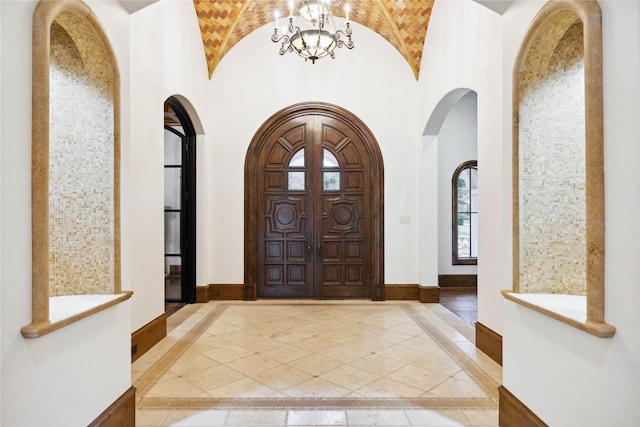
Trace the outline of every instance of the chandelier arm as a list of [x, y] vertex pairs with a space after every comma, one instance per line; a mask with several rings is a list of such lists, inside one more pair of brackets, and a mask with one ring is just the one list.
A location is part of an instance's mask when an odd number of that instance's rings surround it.
[[[340, 30], [338, 30], [335, 34], [336, 43], [336, 47], [341, 48], [341, 47], [345, 47], [351, 50], [354, 46], [353, 40], [352, 42], [351, 37], [351, 33], [350, 31], [346, 31], [344, 32]], [[340, 36], [344, 36], [348, 39], [346, 40], [342, 40]]]

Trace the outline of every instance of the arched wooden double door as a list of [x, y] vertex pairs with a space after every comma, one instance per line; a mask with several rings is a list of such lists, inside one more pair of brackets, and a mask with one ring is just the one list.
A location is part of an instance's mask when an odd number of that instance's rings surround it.
[[377, 144], [366, 127], [354, 116], [344, 110], [325, 104], [301, 104], [280, 112], [267, 122], [256, 135], [248, 153], [246, 168], [248, 194], [246, 210], [248, 228], [246, 261], [255, 265], [245, 265], [247, 281], [245, 291], [246, 298], [384, 298], [382, 273], [382, 164]]

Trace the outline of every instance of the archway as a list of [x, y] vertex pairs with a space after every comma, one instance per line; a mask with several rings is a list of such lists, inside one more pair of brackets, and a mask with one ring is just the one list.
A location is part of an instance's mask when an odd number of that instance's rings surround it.
[[172, 96], [164, 102], [164, 183], [165, 249], [164, 254], [165, 276], [165, 303], [196, 303], [196, 131], [189, 114], [180, 100]]
[[260, 297], [361, 298], [384, 300], [383, 248], [383, 161], [378, 145], [372, 133], [360, 119], [341, 107], [323, 103], [301, 103], [281, 110], [268, 119], [256, 133], [248, 149], [245, 164], [245, 273], [244, 298], [250, 300]]
[[[423, 230], [422, 279], [423, 283], [438, 283], [440, 287], [440, 303], [447, 304], [447, 294], [459, 290], [465, 295], [469, 293], [475, 298], [475, 287], [477, 282], [476, 257], [475, 244], [471, 245], [470, 235], [477, 236], [476, 227], [477, 209], [471, 209], [471, 204], [475, 208], [478, 203], [465, 203], [469, 211], [463, 213], [458, 211], [461, 206], [457, 196], [466, 194], [470, 200], [477, 202], [477, 193], [476, 189], [458, 193], [458, 178], [454, 180], [463, 165], [470, 165], [477, 160], [477, 93], [469, 88], [457, 88], [447, 93], [435, 107], [425, 127], [422, 167], [422, 214]], [[458, 314], [470, 323], [474, 323], [477, 318], [476, 309]], [[467, 257], [461, 263], [459, 255]], [[465, 185], [472, 184], [467, 180], [463, 180]], [[435, 205], [432, 200], [439, 201]]]

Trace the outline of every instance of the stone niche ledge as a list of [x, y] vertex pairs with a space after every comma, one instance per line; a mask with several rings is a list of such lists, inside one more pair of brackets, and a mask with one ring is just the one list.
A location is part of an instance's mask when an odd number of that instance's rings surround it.
[[586, 296], [558, 294], [546, 294], [534, 293], [528, 294], [518, 293], [508, 290], [504, 290], [500, 292], [506, 299], [550, 317], [600, 338], [610, 338], [615, 334], [616, 330], [614, 326], [604, 323], [600, 323], [587, 320], [587, 305]]
[[130, 299], [133, 294], [133, 291], [125, 291], [119, 294], [97, 295], [74, 295], [53, 297], [49, 298], [49, 309], [50, 313], [48, 321], [35, 322], [25, 326], [20, 330], [24, 338], [38, 338], [73, 323]]

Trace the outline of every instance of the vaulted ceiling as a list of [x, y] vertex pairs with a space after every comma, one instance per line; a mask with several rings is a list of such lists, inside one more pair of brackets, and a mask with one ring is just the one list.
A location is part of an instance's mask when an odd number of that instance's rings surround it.
[[[286, 14], [288, 0], [193, 0], [201, 32], [210, 79], [217, 65], [227, 52], [244, 37], [256, 29], [274, 20], [273, 11], [280, 8], [281, 14]], [[395, 47], [405, 59], [418, 80], [424, 43], [434, 0], [347, 0], [350, 6], [349, 19], [365, 26], [379, 34]], [[335, 7], [334, 16], [344, 17], [343, 7]]]

